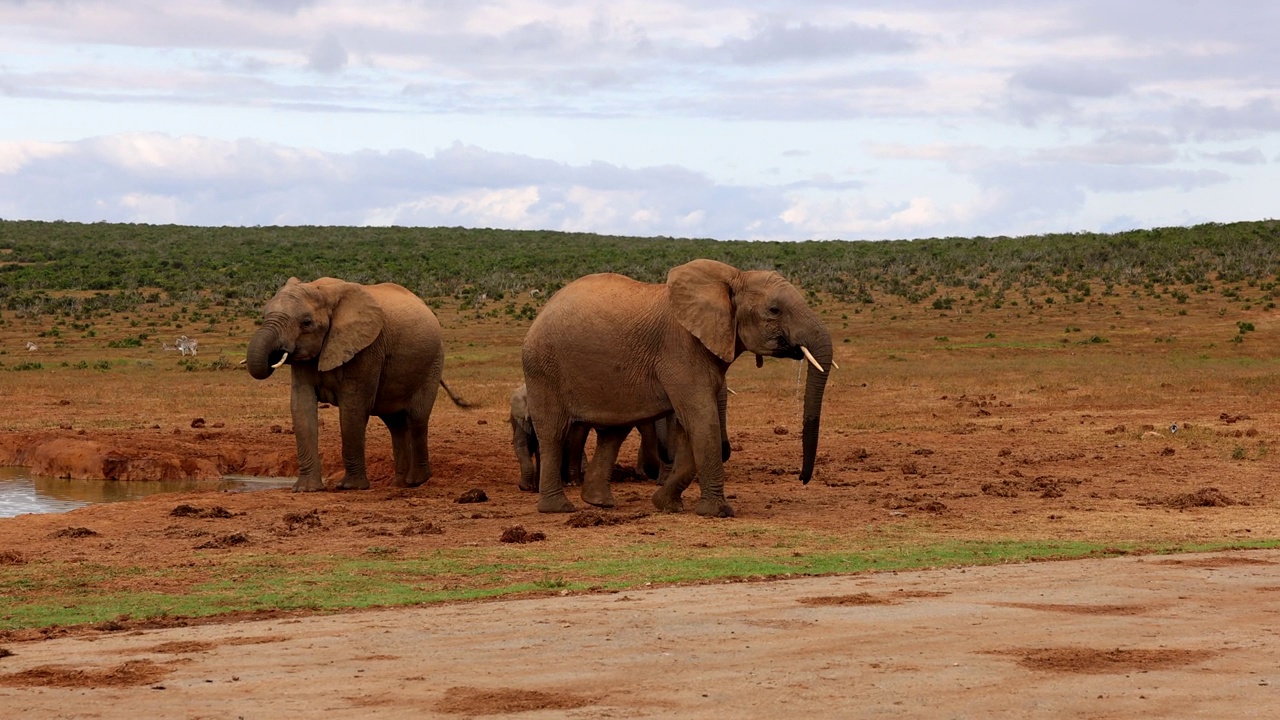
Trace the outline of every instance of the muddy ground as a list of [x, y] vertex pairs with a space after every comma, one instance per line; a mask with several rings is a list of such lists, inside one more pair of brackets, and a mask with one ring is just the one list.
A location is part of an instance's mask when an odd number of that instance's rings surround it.
[[[914, 315], [857, 323], [836, 352], [841, 369], [829, 385], [817, 473], [808, 487], [799, 484], [799, 386], [795, 362], [737, 363], [730, 372], [730, 459], [725, 485], [738, 517], [718, 520], [655, 513], [648, 499], [655, 486], [631, 471], [635, 439], [624, 448], [615, 491], [620, 507], [570, 516], [537, 514], [533, 496], [519, 492], [504, 400], [516, 383], [519, 328], [489, 330], [499, 350], [460, 340], [475, 334], [455, 318], [445, 320], [458, 354], [445, 369], [453, 387], [480, 406], [464, 410], [440, 403], [431, 423], [434, 478], [420, 489], [390, 489], [389, 440], [377, 420], [369, 425], [372, 490], [346, 493], [194, 493], [0, 520], [0, 549], [15, 563], [76, 562], [189, 569], [211, 553], [360, 555], [374, 546], [402, 557], [448, 548], [500, 546], [515, 528], [543, 537], [537, 547], [590, 552], [656, 538], [677, 548], [788, 548], [798, 555], [822, 551], [823, 537], [873, 546], [966, 540], [1051, 540], [1146, 546], [1280, 539], [1274, 447], [1280, 418], [1275, 362], [1258, 340], [1276, 329], [1268, 314], [1250, 316], [1260, 330], [1240, 347], [1225, 345], [1216, 305], [1182, 315], [1132, 304], [1091, 309], [1105, 343], [1080, 319]], [[320, 710], [342, 717], [525, 715], [520, 717], [761, 717], [792, 709], [807, 716], [1227, 717], [1240, 708], [1275, 715], [1275, 593], [1280, 587], [1280, 556], [1271, 550], [1205, 556], [1136, 556], [1114, 559], [584, 593], [315, 617], [288, 615], [164, 629], [138, 625], [10, 631], [0, 641], [0, 704], [37, 716], [284, 716]], [[41, 475], [142, 480], [165, 477], [290, 476], [297, 470], [288, 416], [287, 375], [257, 384], [236, 368], [186, 372], [153, 349], [125, 372], [60, 370], [55, 357], [42, 372], [0, 374], [0, 399], [12, 409], [0, 433], [0, 464], [24, 465]], [[337, 410], [322, 411], [326, 473], [338, 475]], [[244, 331], [224, 340], [230, 357], [243, 350]], [[472, 490], [483, 490], [485, 502], [457, 502]]]

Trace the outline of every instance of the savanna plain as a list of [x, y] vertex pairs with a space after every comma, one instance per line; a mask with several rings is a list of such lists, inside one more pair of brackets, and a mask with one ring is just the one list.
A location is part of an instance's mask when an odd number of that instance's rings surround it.
[[[473, 406], [459, 409], [441, 394], [430, 425], [433, 478], [419, 488], [394, 488], [389, 435], [375, 418], [368, 427], [371, 490], [296, 494], [286, 489], [168, 494], [0, 521], [0, 703], [26, 717], [286, 717], [314, 711], [340, 716], [767, 717], [786, 710], [816, 717], [1248, 717], [1279, 712], [1280, 497], [1275, 487], [1280, 395], [1274, 273], [1115, 283], [1099, 277], [1003, 285], [988, 279], [911, 294], [872, 284], [849, 294], [812, 287], [785, 268], [833, 333], [837, 364], [827, 387], [817, 468], [809, 485], [799, 483], [801, 363], [746, 357], [730, 367], [726, 491], [738, 517], [719, 519], [657, 512], [648, 500], [657, 486], [633, 469], [638, 439], [629, 437], [614, 475], [615, 509], [580, 507], [575, 514], [538, 514], [535, 495], [520, 492], [506, 404], [520, 377], [520, 343], [533, 314], [556, 285], [430, 297], [445, 330], [445, 380]], [[26, 467], [49, 483], [68, 477], [134, 482], [237, 475], [287, 478], [297, 472], [286, 372], [259, 383], [238, 365], [257, 320], [249, 309], [274, 293], [275, 278], [252, 294], [145, 289], [129, 308], [76, 314], [11, 301], [0, 313], [0, 464]], [[337, 408], [321, 408], [325, 477], [341, 475]], [[182, 334], [199, 340], [199, 355], [185, 357], [163, 346]], [[45, 297], [88, 300], [102, 291], [54, 288]]]

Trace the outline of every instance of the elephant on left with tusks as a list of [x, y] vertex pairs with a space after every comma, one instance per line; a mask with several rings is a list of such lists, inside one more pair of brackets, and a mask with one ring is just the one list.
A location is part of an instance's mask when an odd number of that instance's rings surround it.
[[262, 324], [250, 340], [245, 361], [253, 378], [263, 380], [284, 363], [291, 367], [291, 408], [300, 472], [293, 491], [324, 490], [319, 459], [318, 402], [338, 406], [345, 476], [335, 484], [337, 489], [368, 489], [365, 453], [365, 431], [371, 414], [381, 418], [391, 433], [397, 486], [419, 486], [431, 477], [428, 449], [428, 422], [440, 386], [458, 406], [468, 406], [442, 382], [443, 350], [440, 325], [429, 307], [413, 293], [397, 284], [364, 285], [326, 277], [308, 283], [292, 277], [264, 307]]

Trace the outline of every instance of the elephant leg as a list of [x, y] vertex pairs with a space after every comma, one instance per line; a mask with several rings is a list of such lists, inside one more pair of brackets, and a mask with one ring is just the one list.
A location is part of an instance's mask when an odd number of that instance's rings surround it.
[[669, 444], [668, 449], [676, 455], [672, 464], [664, 466], [665, 477], [661, 486], [652, 497], [653, 504], [658, 510], [675, 513], [682, 512], [684, 508], [681, 496], [692, 482], [696, 473], [692, 448], [685, 435], [682, 426], [674, 422], [669, 422], [667, 434]]
[[564, 484], [575, 486], [582, 485], [584, 481], [586, 463], [585, 458], [585, 447], [590, 431], [590, 426], [580, 423], [574, 423], [570, 428], [565, 448], [565, 458], [561, 473]]
[[324, 489], [318, 446], [318, 401], [315, 387], [309, 384], [295, 381], [292, 386], [291, 401], [291, 411], [299, 468], [299, 476], [292, 488], [294, 492], [312, 492]]
[[676, 422], [684, 427], [684, 445], [690, 445], [702, 494], [695, 509], [698, 515], [712, 517], [732, 517], [735, 513], [725, 499], [721, 436], [719, 429], [718, 411], [713, 403], [709, 407], [691, 403]]
[[616, 503], [609, 484], [617, 457], [621, 447], [630, 431], [630, 427], [602, 427], [596, 429], [597, 440], [595, 452], [589, 465], [583, 487], [582, 497], [585, 502], [600, 507], [613, 508]]
[[370, 486], [366, 470], [365, 451], [365, 436], [369, 415], [362, 406], [358, 408], [351, 406], [355, 403], [344, 403], [339, 406], [340, 431], [345, 475], [334, 487], [339, 490], [354, 489], [366, 489]]
[[670, 448], [672, 447], [671, 443], [670, 430], [675, 421], [674, 415], [670, 415], [658, 419], [653, 422], [656, 444], [659, 459], [663, 465], [668, 465], [674, 460], [674, 453]]
[[511, 422], [513, 430], [513, 448], [520, 466], [520, 473], [519, 490], [529, 492], [535, 492], [538, 488], [538, 464], [537, 460], [538, 452], [537, 438], [532, 432], [532, 426], [525, 428], [525, 423], [513, 419]]
[[670, 476], [673, 469], [673, 463], [668, 462], [661, 463], [656, 483], [659, 485], [663, 485]]
[[721, 387], [717, 395], [717, 403], [720, 426], [721, 456], [722, 462], [726, 462], [730, 459], [731, 453], [731, 445], [728, 437], [727, 428], [727, 406], [728, 388], [727, 383], [722, 383]]
[[539, 490], [540, 496], [537, 506], [538, 512], [549, 513], [575, 512], [575, 508], [565, 495], [561, 474], [565, 458], [564, 448], [568, 432], [568, 423], [560, 420], [554, 421], [547, 419], [535, 426], [538, 437], [539, 461]]
[[[420, 394], [405, 413], [407, 425], [405, 432], [408, 471], [403, 484], [408, 487], [418, 487], [428, 482], [432, 475], [429, 453], [429, 420], [436, 396], [435, 389], [433, 385], [431, 390]], [[400, 463], [397, 459], [398, 470]]]
[[390, 432], [395, 469], [394, 486], [401, 487], [405, 486], [409, 470], [409, 449], [407, 433], [407, 421], [404, 412], [398, 412], [380, 417]]
[[655, 480], [660, 476], [661, 468], [661, 461], [659, 452], [657, 431], [654, 423], [644, 423], [637, 426], [641, 440], [637, 455], [636, 468], [651, 480]]
[[538, 444], [535, 442], [533, 446], [534, 475], [532, 479], [533, 483], [532, 492], [540, 492], [542, 457]]

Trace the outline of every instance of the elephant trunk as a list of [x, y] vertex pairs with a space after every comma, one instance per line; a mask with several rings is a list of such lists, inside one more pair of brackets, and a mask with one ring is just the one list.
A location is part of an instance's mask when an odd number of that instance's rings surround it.
[[252, 337], [249, 343], [246, 356], [246, 364], [252, 377], [259, 380], [266, 379], [274, 372], [275, 364], [283, 354], [281, 334], [279, 324], [268, 317]]
[[807, 484], [811, 479], [816, 459], [822, 406], [825, 387], [832, 369], [832, 347], [829, 334], [824, 328], [809, 338], [805, 344], [817, 362], [826, 372], [820, 371], [811, 364], [807, 365], [803, 414], [802, 449], [803, 455], [800, 479], [803, 484]]

